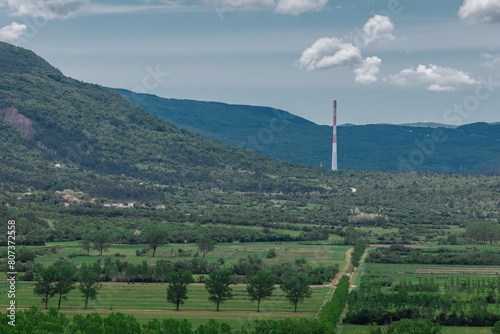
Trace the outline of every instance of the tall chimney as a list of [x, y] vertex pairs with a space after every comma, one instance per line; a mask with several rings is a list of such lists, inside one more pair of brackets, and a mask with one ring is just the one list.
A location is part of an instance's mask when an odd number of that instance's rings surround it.
[[337, 105], [336, 100], [334, 100], [333, 105], [333, 132], [332, 153], [332, 170], [335, 171], [337, 170], [337, 124], [336, 120], [337, 112]]

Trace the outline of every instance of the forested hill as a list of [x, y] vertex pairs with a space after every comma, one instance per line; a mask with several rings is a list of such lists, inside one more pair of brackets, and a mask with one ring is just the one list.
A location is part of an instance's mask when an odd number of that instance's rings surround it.
[[236, 190], [249, 191], [255, 190], [270, 191], [315, 190], [317, 187], [298, 182], [282, 182], [276, 175], [300, 177], [305, 174], [324, 173], [318, 168], [314, 169], [271, 158], [247, 150], [235, 148], [178, 128], [137, 107], [109, 89], [69, 78], [30, 51], [0, 42], [0, 180], [45, 190], [82, 189], [107, 198], [146, 198], [150, 196], [156, 196], [152, 188], [148, 190], [139, 184], [158, 184], [173, 188], [180, 187], [201, 189], [232, 187]]
[[[498, 222], [500, 182], [497, 176], [343, 170], [335, 172], [317, 167], [303, 166], [218, 142], [179, 128], [143, 110], [109, 89], [69, 78], [31, 52], [5, 43], [0, 43], [0, 204], [0, 219], [21, 219], [15, 229], [29, 241], [76, 240], [83, 235], [83, 226], [102, 226], [101, 220], [91, 218], [119, 216], [125, 220], [108, 222], [106, 229], [121, 229], [121, 242], [131, 242], [134, 231], [148, 227], [149, 219], [179, 222], [221, 223], [237, 225], [272, 226], [279, 223], [310, 223], [329, 226], [367, 221], [371, 224], [405, 226], [409, 224], [465, 224], [472, 220]], [[494, 132], [486, 132], [480, 124], [460, 129], [465, 134], [482, 134], [470, 137], [494, 136]], [[103, 207], [106, 201], [135, 202], [134, 209], [125, 210]], [[269, 129], [281, 129], [289, 119], [278, 113]], [[310, 230], [314, 235], [300, 240], [321, 240], [329, 235], [323, 231]], [[51, 220], [61, 227], [54, 232], [43, 219]], [[391, 132], [397, 130], [389, 126], [381, 136], [394, 137]], [[196, 240], [193, 225], [189, 225], [190, 240]], [[141, 223], [135, 222], [137, 217], [145, 220]], [[223, 228], [219, 235], [228, 235]], [[370, 157], [369, 146], [364, 151]], [[158, 205], [166, 210], [155, 210]]]
[[[411, 126], [404, 126], [384, 124], [339, 127], [338, 134], [339, 168], [351, 170], [400, 170], [467, 173], [500, 173], [500, 124], [475, 123], [455, 128], [445, 127], [436, 130], [436, 123]], [[155, 115], [182, 128], [234, 146], [242, 146], [270, 156], [306, 165], [330, 167], [331, 155], [331, 127], [318, 125], [284, 111], [272, 108], [164, 98], [147, 94], [139, 94], [120, 89], [113, 89], [138, 106]], [[437, 131], [444, 140], [434, 140], [433, 145], [429, 141]], [[277, 124], [277, 120], [285, 122]]]

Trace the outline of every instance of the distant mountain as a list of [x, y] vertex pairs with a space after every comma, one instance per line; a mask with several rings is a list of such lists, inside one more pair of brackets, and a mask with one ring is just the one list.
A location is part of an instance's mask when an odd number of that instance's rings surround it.
[[[419, 123], [410, 125], [375, 124], [358, 126], [350, 124], [339, 126], [338, 135], [339, 168], [353, 170], [403, 170], [465, 173], [494, 173], [500, 171], [500, 124], [477, 123], [455, 128], [451, 127], [447, 128], [436, 123]], [[284, 111], [266, 107], [261, 107], [165, 98], [147, 94], [139, 94], [121, 89], [113, 89], [118, 93], [141, 108], [165, 120], [185, 129], [234, 146], [244, 147], [273, 157], [306, 165], [330, 167], [332, 127], [319, 125]]]

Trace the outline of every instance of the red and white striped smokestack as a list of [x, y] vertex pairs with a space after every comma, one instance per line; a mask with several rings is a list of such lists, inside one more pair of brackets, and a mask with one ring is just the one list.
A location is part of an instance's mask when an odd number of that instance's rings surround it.
[[332, 153], [332, 170], [335, 171], [337, 170], [337, 124], [336, 120], [337, 116], [337, 104], [335, 99], [333, 102], [333, 132]]

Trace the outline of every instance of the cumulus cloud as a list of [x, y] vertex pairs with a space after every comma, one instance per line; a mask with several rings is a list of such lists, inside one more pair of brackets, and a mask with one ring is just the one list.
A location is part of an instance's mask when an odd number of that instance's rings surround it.
[[358, 66], [362, 61], [361, 52], [359, 48], [350, 43], [347, 43], [340, 39], [324, 37], [319, 39], [310, 47], [303, 52], [301, 57], [298, 62], [300, 66], [310, 70], [324, 69], [337, 66]]
[[374, 42], [383, 42], [394, 41], [395, 37], [392, 33], [394, 26], [389, 17], [380, 15], [375, 15], [367, 21], [363, 28], [364, 39], [366, 45], [370, 44]]
[[468, 19], [474, 22], [496, 23], [500, 23], [500, 0], [465, 0], [463, 4], [459, 10], [458, 15], [463, 19]]
[[0, 29], [0, 40], [6, 42], [15, 40], [21, 36], [27, 28], [27, 26], [23, 24], [18, 24], [17, 22], [13, 22], [13, 23]]
[[369, 57], [364, 59], [360, 67], [354, 70], [355, 77], [355, 81], [364, 84], [368, 84], [373, 83], [377, 81], [377, 75], [380, 71], [380, 67], [382, 60], [377, 57]]
[[0, 0], [0, 6], [7, 7], [11, 10], [11, 15], [16, 16], [22, 16], [24, 15], [34, 17], [41, 17], [48, 20], [60, 18], [67, 18], [75, 15], [76, 13], [89, 4], [89, 0]]
[[471, 77], [466, 73], [453, 68], [437, 66], [432, 64], [428, 66], [420, 65], [416, 68], [411, 68], [405, 69], [394, 75], [388, 76], [385, 80], [393, 84], [405, 87], [418, 85], [422, 85], [426, 86], [428, 90], [435, 91], [452, 91], [457, 90], [460, 86], [467, 85], [478, 84], [479, 82]]
[[275, 9], [275, 13], [284, 14], [297, 15], [308, 12], [317, 12], [323, 9], [329, 0], [278, 0], [278, 3]]

